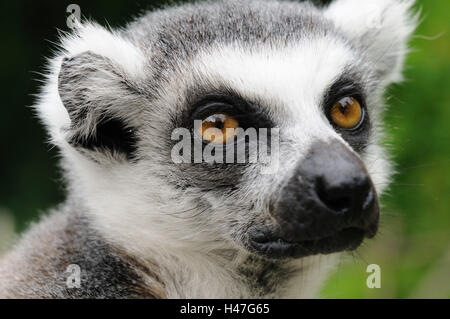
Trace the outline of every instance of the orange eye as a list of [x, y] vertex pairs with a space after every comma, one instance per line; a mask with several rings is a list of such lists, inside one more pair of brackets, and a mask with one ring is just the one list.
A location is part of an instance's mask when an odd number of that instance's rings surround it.
[[232, 140], [236, 134], [235, 130], [239, 127], [239, 123], [236, 119], [225, 113], [216, 113], [209, 116], [202, 121], [202, 126], [196, 132], [206, 141], [211, 143], [220, 144], [224, 144]]
[[348, 129], [352, 129], [357, 127], [361, 123], [363, 116], [363, 111], [361, 106], [359, 102], [355, 98], [351, 97], [344, 97], [334, 104], [329, 115], [334, 123], [341, 128]]

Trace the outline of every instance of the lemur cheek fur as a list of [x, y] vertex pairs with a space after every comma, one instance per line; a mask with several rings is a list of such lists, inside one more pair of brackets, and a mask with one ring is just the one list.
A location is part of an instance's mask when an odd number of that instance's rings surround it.
[[[354, 249], [376, 234], [380, 214], [378, 198], [390, 178], [390, 164], [381, 143], [383, 136], [381, 118], [384, 92], [388, 85], [400, 80], [408, 40], [418, 20], [411, 11], [413, 0], [382, 0], [378, 1], [336, 0], [320, 5], [321, 1], [237, 0], [218, 0], [186, 4], [143, 14], [121, 29], [111, 30], [86, 20], [70, 34], [62, 36], [59, 50], [50, 61], [41, 94], [34, 108], [49, 131], [51, 142], [61, 150], [61, 166], [66, 180], [67, 200], [24, 233], [15, 248], [0, 260], [0, 297], [66, 298], [243, 298], [314, 297], [338, 253]], [[277, 137], [267, 151], [280, 161], [273, 171], [262, 161], [227, 162], [190, 160], [178, 162], [173, 159], [174, 135], [189, 136], [187, 151], [199, 143], [201, 157], [211, 146], [223, 147], [238, 141], [234, 129], [254, 129], [259, 139], [263, 128], [270, 131], [269, 138]], [[81, 268], [80, 289], [72, 290], [66, 286], [66, 265], [77, 265]], [[374, 18], [384, 23], [374, 28], [367, 21]], [[244, 150], [250, 152], [250, 143], [244, 138]], [[194, 121], [201, 121], [197, 130]]]

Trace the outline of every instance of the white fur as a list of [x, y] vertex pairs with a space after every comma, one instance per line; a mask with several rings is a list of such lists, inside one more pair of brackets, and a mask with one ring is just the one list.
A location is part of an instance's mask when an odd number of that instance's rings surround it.
[[331, 3], [329, 7], [325, 10], [325, 16], [331, 20], [348, 35], [353, 39], [359, 39], [358, 41], [363, 42], [366, 47], [365, 53], [372, 59], [374, 64], [382, 64], [387, 56], [392, 56], [398, 61], [390, 68], [389, 73], [384, 80], [386, 84], [401, 81], [404, 58], [407, 52], [407, 44], [409, 37], [414, 30], [417, 24], [418, 14], [412, 17], [411, 8], [414, 3], [413, 0], [340, 0]]

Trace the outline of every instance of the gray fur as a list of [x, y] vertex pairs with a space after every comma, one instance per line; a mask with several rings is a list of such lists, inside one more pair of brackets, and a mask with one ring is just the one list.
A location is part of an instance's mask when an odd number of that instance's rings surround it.
[[[163, 297], [161, 286], [149, 287], [142, 284], [140, 272], [144, 272], [157, 278], [153, 271], [145, 266], [135, 259], [112, 247], [92, 229], [87, 218], [82, 211], [74, 210], [66, 206], [44, 218], [28, 232], [10, 254], [6, 255], [0, 267], [0, 296], [12, 298], [159, 298]], [[78, 265], [81, 270], [81, 288], [69, 288], [66, 283], [71, 273], [67, 271], [69, 265]]]

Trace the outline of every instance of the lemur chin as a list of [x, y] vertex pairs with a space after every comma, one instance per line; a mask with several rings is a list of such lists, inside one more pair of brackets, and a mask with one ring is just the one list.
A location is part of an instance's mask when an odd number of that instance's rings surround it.
[[[378, 198], [389, 181], [391, 166], [383, 147], [383, 95], [389, 84], [400, 81], [408, 39], [416, 26], [417, 18], [411, 11], [413, 1], [391, 0], [362, 1], [354, 0], [336, 0], [327, 6], [297, 1], [233, 1], [188, 4], [146, 13], [122, 29], [110, 30], [92, 22], [83, 22], [72, 33], [61, 38], [60, 51], [48, 61], [49, 71], [35, 108], [49, 133], [51, 143], [59, 148], [67, 189], [67, 201], [30, 228], [0, 262], [0, 297], [53, 298], [296, 298], [315, 296], [338, 254], [358, 247], [364, 239], [375, 237], [379, 216]], [[270, 171], [260, 160], [251, 161], [255, 141], [247, 136], [239, 138], [237, 132], [263, 128], [278, 136], [265, 145], [271, 158], [278, 159], [278, 166]], [[195, 144], [215, 159], [198, 161], [185, 152]], [[236, 163], [235, 156], [225, 157], [239, 142], [243, 145], [244, 160]], [[189, 136], [184, 149], [177, 152], [181, 142], [173, 133], [178, 128]], [[69, 285], [70, 269], [78, 269], [79, 278], [76, 288]], [[174, 154], [181, 156], [182, 161], [174, 160]]]

